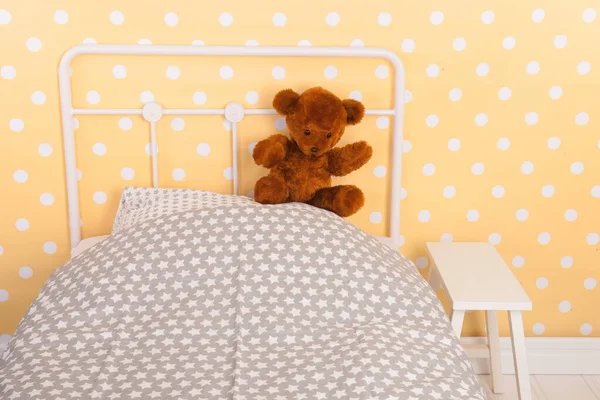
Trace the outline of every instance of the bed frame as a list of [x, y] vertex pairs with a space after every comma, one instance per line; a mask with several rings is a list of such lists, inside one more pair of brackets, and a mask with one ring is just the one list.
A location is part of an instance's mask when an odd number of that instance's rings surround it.
[[261, 57], [330, 57], [353, 58], [380, 58], [389, 61], [394, 69], [393, 109], [366, 109], [366, 115], [380, 115], [393, 116], [393, 140], [391, 182], [392, 186], [389, 217], [390, 225], [390, 237], [393, 244], [400, 245], [400, 217], [402, 150], [405, 81], [403, 64], [396, 54], [386, 49], [358, 47], [295, 47], [229, 46], [133, 45], [92, 44], [83, 44], [71, 48], [62, 57], [59, 68], [59, 79], [62, 125], [66, 171], [69, 227], [71, 248], [74, 249], [81, 240], [79, 203], [73, 115], [141, 115], [150, 125], [151, 151], [153, 186], [159, 188], [156, 146], [156, 123], [165, 115], [223, 115], [232, 125], [233, 181], [233, 193], [238, 195], [238, 158], [237, 125], [246, 115], [276, 115], [275, 109], [255, 108], [246, 109], [238, 102], [230, 102], [223, 108], [210, 109], [206, 108], [196, 108], [182, 109], [164, 108], [157, 102], [146, 103], [142, 108], [122, 109], [98, 108], [73, 108], [70, 74], [70, 66], [73, 59], [81, 55], [129, 55], [152, 56], [193, 56], [216, 57], [244, 56]]

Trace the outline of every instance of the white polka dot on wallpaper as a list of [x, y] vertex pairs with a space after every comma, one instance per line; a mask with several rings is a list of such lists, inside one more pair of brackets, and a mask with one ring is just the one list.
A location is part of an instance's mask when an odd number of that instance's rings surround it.
[[388, 77], [389, 72], [389, 68], [388, 67], [384, 65], [381, 65], [377, 67], [375, 71], [375, 76], [380, 79], [384, 79]]
[[174, 118], [171, 122], [171, 129], [174, 131], [182, 131], [185, 127], [185, 123], [183, 118]]
[[547, 144], [548, 148], [552, 150], [556, 150], [560, 147], [561, 141], [561, 139], [557, 137], [552, 137], [547, 140]]
[[223, 172], [223, 176], [228, 180], [233, 180], [233, 171], [232, 167], [227, 167]]
[[18, 170], [13, 173], [13, 178], [16, 182], [21, 183], [22, 183], [26, 182], [28, 178], [28, 174], [26, 171], [22, 170]]
[[453, 186], [447, 186], [443, 189], [443, 193], [444, 197], [449, 199], [455, 197], [456, 195], [456, 188]]
[[477, 65], [476, 70], [477, 75], [481, 77], [485, 76], [489, 73], [490, 69], [489, 65], [486, 63], [481, 63]]
[[0, 68], [0, 74], [4, 80], [11, 80], [15, 78], [17, 74], [16, 70], [13, 66], [9, 65], [5, 65]]
[[119, 119], [118, 125], [120, 129], [124, 131], [128, 131], [132, 129], [133, 125], [131, 118], [127, 117], [123, 117]]
[[493, 245], [495, 246], [499, 244], [501, 244], [500, 243], [502, 239], [501, 235], [497, 233], [492, 233], [488, 238], [488, 242]]
[[203, 92], [195, 92], [193, 95], [193, 102], [197, 105], [202, 105], [206, 103], [207, 99], [207, 95]]
[[98, 156], [103, 156], [106, 154], [107, 150], [107, 148], [105, 144], [100, 142], [96, 143], [95, 143], [92, 148], [93, 153]]
[[503, 186], [499, 185], [492, 187], [492, 196], [495, 198], [499, 198], [503, 197], [505, 193], [505, 189]]
[[475, 122], [477, 126], [481, 127], [485, 126], [488, 122], [488, 118], [487, 114], [483, 113], [480, 113], [475, 116]]
[[175, 80], [179, 78], [180, 74], [180, 69], [176, 66], [168, 66], [166, 70], [166, 74], [167, 78], [171, 80]]
[[56, 10], [54, 14], [54, 21], [58, 24], [63, 25], [67, 23], [69, 19], [69, 17], [68, 13], [64, 10]]
[[40, 197], [40, 202], [45, 206], [51, 206], [54, 202], [54, 197], [52, 194], [48, 193], [43, 193]]
[[230, 26], [233, 22], [233, 16], [228, 12], [224, 12], [220, 14], [219, 18], [219, 22], [222, 26], [226, 27]]
[[[267, 45], [385, 47], [399, 55], [406, 70], [401, 202], [401, 249], [425, 275], [431, 263], [422, 244], [426, 241], [479, 241], [493, 244], [534, 301], [533, 311], [524, 314], [527, 335], [549, 336], [599, 336], [600, 319], [593, 305], [599, 303], [600, 217], [592, 211], [600, 207], [600, 114], [597, 105], [598, 63], [596, 37], [600, 37], [598, 5], [577, 1], [569, 4], [569, 14], [559, 4], [509, 4], [496, 0], [464, 9], [450, 3], [416, 5], [397, 1], [370, 7], [336, 0], [308, 7], [300, 3], [267, 1], [259, 6], [234, 0], [232, 4], [203, 7], [198, 3], [174, 3], [162, 9], [149, 8], [139, 0], [121, 2], [42, 4], [38, 7], [14, 2], [0, 8], [0, 34], [14, 39], [14, 46], [5, 50], [0, 63], [0, 154], [0, 179], [10, 195], [0, 198], [0, 301], [9, 305], [7, 315], [0, 314], [0, 341], [11, 334], [28, 305], [22, 298], [32, 298], [49, 272], [69, 258], [66, 226], [66, 203], [56, 70], [60, 56], [71, 46], [82, 43], [114, 43], [263, 46]], [[138, 108], [149, 102], [180, 108], [219, 108], [234, 100], [249, 108], [270, 108], [274, 92], [289, 87], [301, 91], [315, 84], [376, 109], [387, 109], [395, 74], [391, 64], [384, 60], [301, 59], [273, 58], [256, 61], [216, 58], [202, 62], [173, 58], [143, 62], [126, 57], [113, 57], [97, 68], [90, 64], [72, 65], [76, 106]], [[77, 170], [84, 232], [108, 233], [123, 185], [149, 185], [151, 145], [147, 123], [137, 114], [110, 117], [78, 116], [73, 120], [78, 148]], [[160, 185], [232, 191], [233, 170], [230, 152], [232, 125], [220, 117], [167, 115], [157, 124]], [[395, 116], [367, 116], [357, 127], [349, 127], [340, 144], [365, 139], [374, 146], [374, 158], [360, 170], [335, 181], [359, 186], [366, 193], [365, 207], [349, 220], [370, 233], [384, 235], [389, 231], [388, 199], [392, 169], [389, 138]], [[250, 157], [258, 141], [272, 134], [288, 132], [285, 119], [277, 116], [246, 117], [238, 127], [240, 193], [252, 195], [253, 182], [266, 171], [254, 165]], [[483, 334], [482, 320], [474, 313], [466, 316], [466, 328], [473, 334]]]
[[423, 174], [426, 176], [430, 176], [434, 174], [436, 169], [435, 165], [431, 163], [428, 163], [423, 166]]
[[128, 181], [133, 180], [133, 179], [135, 176], [135, 172], [132, 168], [128, 167], [126, 167], [121, 170], [121, 176], [123, 179]]
[[11, 22], [12, 18], [12, 17], [11, 13], [8, 10], [2, 9], [0, 11], [0, 25], [5, 25]]
[[125, 19], [125, 18], [122, 12], [118, 10], [115, 10], [110, 13], [109, 19], [110, 17], [110, 22], [114, 25], [122, 25]]
[[386, 174], [387, 170], [385, 166], [376, 166], [374, 170], [374, 175], [379, 178], [383, 178]]
[[197, 146], [196, 150], [199, 156], [206, 157], [210, 154], [210, 145], [206, 143], [201, 143]]
[[87, 92], [86, 98], [89, 104], [95, 105], [99, 104], [101, 99], [100, 94], [98, 91], [94, 90]]
[[259, 95], [258, 92], [254, 91], [250, 91], [246, 93], [245, 98], [245, 99], [248, 104], [253, 104], [251, 105], [258, 103], [259, 99]]
[[437, 115], [433, 114], [428, 116], [427, 115], [426, 122], [427, 126], [431, 128], [435, 128], [438, 124], [439, 122], [439, 118]]
[[414, 51], [416, 47], [416, 44], [414, 40], [412, 39], [404, 39], [402, 42], [401, 47], [404, 52], [409, 53]]
[[144, 90], [140, 95], [140, 101], [145, 104], [146, 103], [153, 102], [155, 99], [155, 97], [152, 91]]
[[175, 168], [172, 172], [172, 176], [174, 180], [179, 181], [185, 179], [186, 175], [185, 171], [181, 168]]
[[485, 168], [484, 164], [480, 162], [475, 162], [471, 167], [471, 171], [473, 175], [481, 175], [484, 173], [485, 169]]
[[233, 78], [234, 74], [233, 68], [229, 66], [224, 66], [220, 68], [219, 73], [220, 77], [225, 80], [228, 80]]
[[274, 25], [278, 27], [282, 27], [286, 25], [287, 19], [286, 15], [284, 13], [278, 12], [273, 15], [272, 21]]
[[427, 75], [431, 78], [434, 78], [438, 76], [440, 72], [440, 68], [439, 66], [435, 64], [432, 64], [428, 66], [426, 70]]
[[462, 93], [461, 89], [457, 88], [452, 88], [449, 93], [449, 97], [451, 101], [455, 102], [459, 101], [462, 97]]
[[33, 274], [33, 270], [28, 266], [24, 266], [19, 269], [19, 276], [24, 279], [26, 279], [31, 278]]
[[525, 263], [525, 261], [523, 257], [521, 256], [515, 256], [512, 260], [512, 265], [516, 268], [522, 268]]
[[9, 121], [9, 126], [10, 130], [17, 133], [22, 131], [24, 128], [25, 126], [24, 121], [18, 118], [14, 118]]
[[46, 99], [46, 95], [44, 92], [40, 91], [34, 91], [31, 96], [31, 100], [34, 104], [39, 105], [41, 105], [45, 103]]
[[179, 21], [178, 15], [176, 13], [172, 12], [167, 12], [164, 17], [164, 21], [168, 26], [173, 27], [177, 25]]
[[107, 199], [107, 194], [101, 191], [98, 191], [93, 194], [93, 200], [96, 204], [101, 205], [105, 203]]
[[499, 150], [505, 151], [509, 149], [510, 147], [510, 139], [504, 137], [499, 139], [498, 139], [496, 146]]
[[279, 80], [285, 78], [285, 71], [284, 67], [280, 66], [274, 66], [272, 70], [272, 75], [274, 79]]
[[443, 12], [439, 11], [435, 10], [437, 11], [433, 11], [430, 16], [430, 22], [434, 25], [440, 25], [443, 21], [444, 20], [444, 16]]

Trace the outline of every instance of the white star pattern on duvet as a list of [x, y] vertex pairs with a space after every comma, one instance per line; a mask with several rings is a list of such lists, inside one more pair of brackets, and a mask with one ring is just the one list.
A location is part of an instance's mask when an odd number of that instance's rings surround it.
[[457, 342], [432, 291], [407, 259], [331, 213], [302, 204], [262, 206], [247, 202], [242, 206], [182, 211], [118, 230], [114, 235], [56, 270], [26, 315], [3, 356], [0, 374], [0, 392], [7, 399], [87, 398], [138, 399], [484, 399], [469, 362]]

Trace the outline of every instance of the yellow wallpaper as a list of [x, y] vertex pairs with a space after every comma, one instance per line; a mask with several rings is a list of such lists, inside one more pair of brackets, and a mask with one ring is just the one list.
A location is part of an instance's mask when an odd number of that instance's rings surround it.
[[[109, 0], [100, 2], [30, 0], [2, 2], [0, 9], [0, 340], [5, 342], [51, 272], [68, 258], [66, 205], [57, 80], [58, 60], [66, 49], [81, 42], [236, 45], [361, 45], [386, 47], [398, 53], [406, 65], [407, 86], [402, 214], [403, 251], [426, 273], [428, 264], [423, 243], [428, 240], [492, 241], [534, 301], [534, 310], [523, 315], [528, 336], [600, 336], [600, 289], [595, 286], [600, 274], [600, 111], [597, 98], [600, 91], [600, 6], [591, 0], [529, 2], [510, 0], [436, 2], [432, 1], [390, 1], [230, 2]], [[320, 84], [345, 97], [361, 98], [369, 108], [390, 107], [392, 75], [383, 73], [387, 64], [380, 60], [345, 61], [333, 59], [218, 59], [101, 57], [78, 58], [72, 67], [76, 106], [137, 107], [152, 99], [172, 107], [220, 107], [234, 99], [250, 107], [268, 107], [275, 92], [286, 87], [302, 90]], [[79, 117], [76, 134], [84, 237], [109, 232], [123, 185], [149, 185], [148, 127], [140, 117]], [[230, 192], [231, 134], [221, 117], [164, 118], [158, 125], [161, 185]], [[349, 128], [341, 144], [365, 138], [374, 145], [374, 157], [365, 167], [340, 181], [357, 183], [367, 193], [366, 207], [351, 220], [372, 234], [386, 233], [389, 166], [389, 118], [368, 117], [358, 126]], [[268, 116], [246, 118], [240, 127], [242, 193], [247, 193], [264, 170], [253, 165], [248, 149], [252, 143], [283, 128], [280, 119]], [[473, 312], [467, 316], [466, 335], [482, 333], [482, 315]]]

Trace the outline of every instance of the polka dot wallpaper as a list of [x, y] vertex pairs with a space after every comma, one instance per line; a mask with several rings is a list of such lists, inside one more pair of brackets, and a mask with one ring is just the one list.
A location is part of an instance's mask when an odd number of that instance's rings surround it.
[[[188, 1], [154, 2], [105, 0], [101, 2], [35, 1], [2, 3], [0, 15], [0, 340], [6, 342], [50, 273], [68, 259], [66, 196], [60, 126], [57, 72], [60, 56], [71, 46], [81, 43], [121, 43], [215, 45], [381, 46], [397, 52], [405, 63], [407, 78], [402, 207], [403, 252], [426, 274], [430, 262], [424, 249], [424, 241], [488, 241], [494, 244], [533, 300], [533, 311], [523, 315], [528, 336], [599, 336], [600, 222], [600, 41], [600, 5], [592, 0], [529, 2], [490, 0], [482, 2], [399, 2], [372, 0], [367, 7], [355, 2], [333, 0], [313, 3], [269, 1], [192, 2]], [[300, 91], [321, 84], [343, 97], [361, 100], [370, 108], [391, 107], [392, 68], [383, 60], [259, 58], [204, 59], [179, 57], [146, 58], [86, 56], [73, 63], [74, 103], [79, 107], [139, 107], [152, 100], [171, 107], [222, 107], [230, 100], [240, 101], [247, 107], [268, 107], [275, 92], [288, 86]], [[139, 116], [80, 116], [75, 120], [83, 236], [109, 233], [123, 185], [150, 185], [149, 127]], [[231, 127], [220, 117], [167, 116], [158, 123], [158, 149], [161, 185], [168, 187], [200, 188], [225, 193], [232, 191]], [[372, 234], [387, 233], [390, 162], [390, 118], [372, 116], [348, 130], [341, 144], [366, 139], [374, 146], [374, 158], [360, 170], [336, 182], [352, 182], [365, 189], [367, 205], [350, 220]], [[251, 193], [254, 182], [266, 171], [253, 165], [250, 154], [257, 140], [286, 129], [283, 119], [273, 116], [247, 117], [240, 126], [240, 192]], [[474, 312], [467, 315], [466, 335], [483, 334], [483, 315]], [[501, 332], [507, 335], [507, 324], [502, 321]]]

